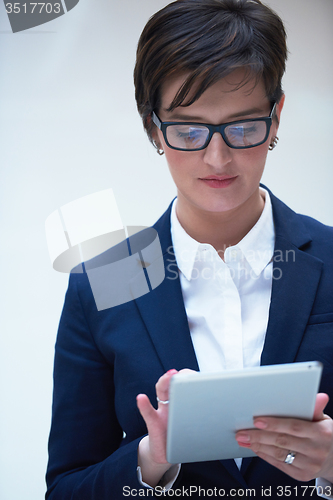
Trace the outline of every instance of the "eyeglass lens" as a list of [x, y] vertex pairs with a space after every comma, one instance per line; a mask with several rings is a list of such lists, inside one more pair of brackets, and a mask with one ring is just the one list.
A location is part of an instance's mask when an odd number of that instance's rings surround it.
[[[166, 130], [167, 139], [170, 145], [170, 146], [186, 150], [197, 149], [203, 147], [207, 141], [209, 136], [209, 130], [206, 126], [194, 125], [174, 124], [176, 125], [169, 125]], [[224, 132], [225, 138], [230, 145], [239, 148], [252, 146], [261, 143], [265, 138], [267, 130], [266, 121], [259, 121], [235, 123], [224, 128]]]

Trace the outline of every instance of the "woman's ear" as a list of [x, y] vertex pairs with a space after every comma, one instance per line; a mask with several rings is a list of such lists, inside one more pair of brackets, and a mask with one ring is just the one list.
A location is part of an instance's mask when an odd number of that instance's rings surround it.
[[278, 139], [277, 134], [280, 122], [281, 111], [282, 111], [285, 99], [285, 94], [283, 94], [279, 102], [276, 104], [275, 113], [274, 117], [272, 121], [271, 134], [269, 145], [269, 150], [273, 150], [276, 146], [278, 142], [279, 138]]
[[157, 150], [161, 148], [161, 145], [159, 139], [156, 125], [153, 123], [151, 115], [149, 115], [146, 120], [147, 125], [147, 129], [150, 131], [150, 135], [153, 143]]
[[153, 143], [157, 150], [162, 151], [163, 151], [162, 144], [158, 134], [158, 130], [155, 124], [154, 127], [151, 133], [151, 138], [152, 136]]
[[279, 102], [277, 103], [276, 108], [276, 117], [278, 121], [278, 125], [280, 122], [280, 118], [281, 112], [283, 108], [285, 100], [285, 94], [283, 94]]

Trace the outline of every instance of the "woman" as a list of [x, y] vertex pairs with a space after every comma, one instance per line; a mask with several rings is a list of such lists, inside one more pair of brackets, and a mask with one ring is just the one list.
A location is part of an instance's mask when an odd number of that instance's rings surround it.
[[[53, 417], [49, 444], [48, 499], [118, 499], [124, 496], [153, 496], [170, 495], [198, 498], [215, 490], [215, 496], [245, 496], [248, 489], [260, 497], [331, 495], [333, 478], [333, 420], [333, 406], [326, 394], [333, 394], [332, 259], [333, 231], [310, 218], [297, 215], [259, 184], [268, 151], [276, 146], [279, 122], [284, 102], [281, 83], [286, 57], [285, 31], [280, 18], [258, 0], [181, 0], [172, 3], [153, 16], [146, 26], [139, 41], [135, 73], [136, 99], [146, 129], [159, 154], [164, 153], [177, 188], [177, 199], [154, 226], [158, 233], [165, 261], [166, 278], [158, 288], [136, 300], [104, 311], [97, 311], [86, 274], [71, 274], [56, 345]], [[181, 369], [217, 370], [315, 359], [325, 365], [313, 423], [292, 419], [256, 419], [256, 430], [238, 432], [236, 438], [240, 446], [251, 447], [258, 457], [241, 461], [229, 460], [173, 465], [167, 463], [165, 453], [168, 389], [171, 377]]]

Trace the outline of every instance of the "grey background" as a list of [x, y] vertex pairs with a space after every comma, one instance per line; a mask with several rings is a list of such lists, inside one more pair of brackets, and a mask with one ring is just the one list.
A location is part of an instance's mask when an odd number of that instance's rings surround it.
[[[135, 106], [132, 77], [137, 39], [148, 17], [168, 2], [159, 0], [82, 0], [70, 12], [51, 22], [24, 32], [12, 34], [4, 5], [0, 3], [0, 147], [1, 258], [0, 375], [0, 499], [5, 500], [38, 500], [43, 498], [51, 404], [53, 348], [68, 277], [52, 270], [48, 256], [44, 232], [44, 222], [48, 215], [62, 205], [83, 196], [109, 187], [113, 188], [125, 225], [151, 225], [167, 207], [175, 192], [164, 158], [159, 158], [146, 138]], [[331, 139], [333, 102], [332, 91], [333, 1], [326, 0], [268, 0], [268, 4], [275, 8], [285, 21], [289, 36], [290, 55], [284, 84], [286, 100], [281, 122], [279, 146], [269, 154], [264, 181], [273, 191], [296, 211], [311, 215], [328, 224], [333, 224]]]

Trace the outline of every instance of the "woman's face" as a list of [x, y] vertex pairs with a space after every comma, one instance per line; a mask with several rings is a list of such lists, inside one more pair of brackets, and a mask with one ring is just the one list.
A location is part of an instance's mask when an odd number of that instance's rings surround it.
[[[207, 212], [224, 212], [247, 206], [246, 202], [259, 195], [259, 184], [264, 168], [269, 145], [277, 132], [277, 120], [273, 121], [267, 141], [261, 145], [250, 149], [232, 149], [228, 147], [219, 133], [215, 133], [206, 149], [199, 151], [179, 151], [169, 148], [165, 143], [162, 132], [155, 127], [153, 136], [157, 143], [164, 150], [171, 174], [177, 187], [178, 195], [178, 202], [180, 206]], [[269, 116], [271, 109], [271, 105], [266, 96], [262, 80], [255, 86], [253, 80], [235, 90], [244, 77], [243, 70], [236, 70], [232, 74], [216, 83], [206, 90], [198, 100], [188, 107], [179, 107], [170, 112], [167, 110], [184, 80], [184, 75], [166, 81], [161, 90], [161, 107], [158, 111], [159, 118], [163, 121], [189, 121], [207, 123], [216, 125], [243, 119]], [[277, 107], [277, 115], [279, 119], [283, 103], [283, 98]]]

